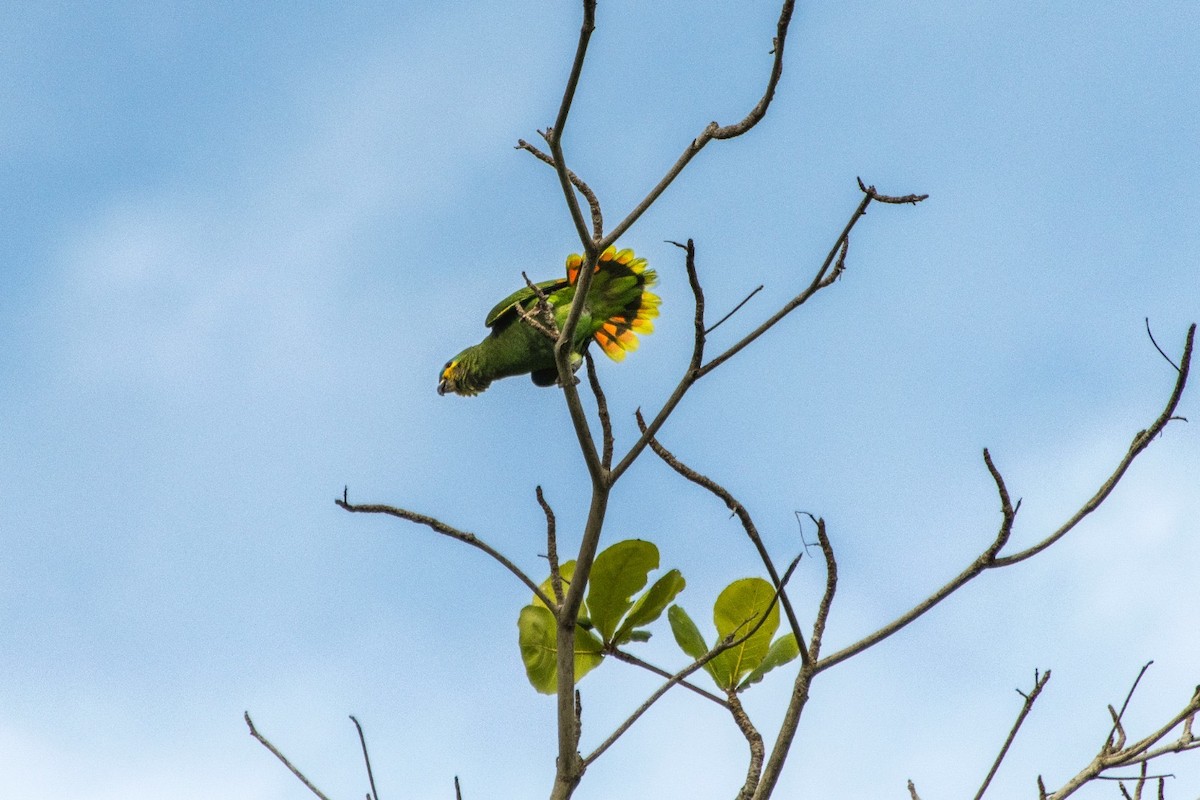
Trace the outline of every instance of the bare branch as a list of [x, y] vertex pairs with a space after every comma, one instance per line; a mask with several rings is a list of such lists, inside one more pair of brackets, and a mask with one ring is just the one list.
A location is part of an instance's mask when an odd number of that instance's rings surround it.
[[532, 312], [526, 311], [518, 304], [513, 307], [519, 318], [524, 322], [547, 338], [552, 341], [556, 341], [559, 335], [551, 328], [546, 326], [545, 322], [541, 320]]
[[704, 331], [705, 335], [709, 334], [739, 311], [754, 296], [765, 287], [761, 284], [753, 290], [729, 312], [719, 320]]
[[[652, 436], [648, 442], [652, 450], [672, 469], [687, 480], [705, 489], [720, 499], [739, 520], [748, 538], [754, 546], [775, 588], [780, 594], [781, 603], [799, 647], [802, 663], [810, 658], [801, 627], [783, 586], [780, 576], [747, 509], [724, 487], [684, 464]], [[640, 430], [645, 433], [647, 424], [638, 410], [635, 414]]]
[[1024, 699], [1024, 704], [1013, 725], [992, 766], [976, 794], [974, 800], [981, 800], [1006, 755], [1020, 728], [1047, 682], [1050, 680], [1051, 670], [1046, 670], [1045, 674], [1040, 676], [1035, 672], [1035, 687], [1027, 694], [1021, 693]]
[[[580, 178], [572, 171], [568, 169], [566, 173], [569, 180], [573, 186], [580, 191], [588, 201], [591, 213], [593, 233], [593, 238], [599, 240], [603, 235], [603, 218], [599, 200], [589, 185]], [[515, 149], [525, 150], [552, 167], [557, 167], [554, 159], [523, 139], [519, 139]]]
[[914, 782], [910, 778], [907, 782], [907, 786], [910, 796], [910, 800], [921, 800], [921, 799], [917, 792]]
[[542, 488], [539, 484], [535, 491], [537, 500], [543, 511], [546, 518], [547, 530], [547, 558], [549, 563], [551, 584], [556, 603], [552, 608], [557, 613], [563, 601], [563, 586], [557, 550], [556, 527], [556, 519], [553, 511], [544, 496]]
[[827, 535], [825, 522], [823, 518], [815, 518], [814, 522], [817, 527], [817, 534], [825, 563], [827, 575], [826, 588], [819, 606], [815, 620], [809, 650], [809, 660], [815, 664], [818, 660], [823, 636], [833, 599], [836, 593], [838, 576], [837, 565], [832, 545]]
[[[599, 254], [603, 249], [589, 236], [569, 174], [562, 148], [562, 137], [586, 56], [589, 41], [595, 26], [596, 0], [583, 0], [583, 16], [575, 55], [554, 125], [542, 133], [551, 150], [551, 157], [574, 224], [584, 250], [584, 260], [576, 283], [576, 293], [554, 348], [555, 360], [564, 397], [594, 489], [605, 485], [609, 481], [608, 471], [597, 452], [584, 409], [574, 383], [570, 361], [576, 332], [593, 276]], [[568, 754], [560, 751], [560, 758], [566, 760]], [[566, 635], [573, 640], [573, 627]]]
[[[1007, 503], [1007, 493], [1005, 489], [1001, 495], [1002, 506], [1005, 510], [1002, 523], [996, 536], [986, 549], [958, 575], [904, 614], [879, 629], [856, 642], [818, 661], [815, 668], [818, 673], [835, 665], [874, 645], [897, 632], [923, 615], [981, 573], [995, 562], [995, 554], [1007, 540], [1011, 531], [1013, 510]], [[992, 465], [989, 469], [997, 479], [999, 474]], [[985, 450], [985, 463], [991, 463], [990, 455]], [[998, 480], [998, 488], [1003, 488], [1003, 481]]]
[[611, 485], [612, 479], [596, 448], [595, 441], [573, 377], [571, 358], [574, 348], [575, 335], [594, 274], [598, 257], [598, 252], [589, 250], [585, 255], [575, 286], [575, 296], [554, 347], [555, 362], [563, 394], [589, 475], [594, 489]]
[[1158, 344], [1151, 330], [1148, 317], [1146, 317], [1145, 322], [1147, 334], [1155, 348], [1167, 363], [1171, 365], [1178, 372], [1180, 368], [1163, 350]]
[[1190, 369], [1196, 325], [1194, 322], [1188, 329], [1184, 350], [1173, 391], [1162, 413], [1148, 428], [1136, 434], [1127, 452], [1111, 475], [1091, 498], [1065, 523], [1060, 528], [1037, 544], [1019, 552], [996, 560], [995, 566], [1002, 567], [1022, 561], [1042, 551], [1059, 540], [1102, 503], [1112, 492], [1136, 457], [1143, 451], [1174, 417], [1174, 413], [1187, 382]]
[[601, 424], [602, 438], [602, 447], [601, 462], [604, 469], [608, 470], [611, 466], [614, 444], [614, 440], [610, 416], [606, 398], [600, 383], [592, 355], [589, 351], [585, 350], [584, 355], [590, 387], [596, 400], [598, 416]]
[[698, 137], [687, 146], [675, 163], [637, 206], [606, 236], [601, 245], [605, 247], [614, 242], [639, 219], [642, 214], [650, 207], [698, 153], [713, 139], [730, 139], [743, 134], [752, 128], [764, 117], [771, 102], [782, 73], [785, 44], [794, 6], [794, 0], [783, 0], [773, 43], [774, 60], [763, 96], [745, 118], [731, 125], [721, 126], [716, 122], [710, 122]]
[[694, 300], [694, 320], [693, 324], [694, 334], [693, 354], [690, 363], [690, 372], [698, 369], [702, 361], [707, 332], [704, 321], [705, 313], [705, 299], [702, 287], [699, 280], [695, 260], [695, 249], [694, 240], [689, 238], [685, 244], [675, 241], [668, 240], [668, 242], [685, 251], [685, 268]]
[[365, 764], [369, 780], [371, 791], [368, 797], [374, 800], [379, 800], [379, 796], [377, 792], [373, 776], [372, 768], [362, 727], [357, 719], [354, 715], [349, 715], [356, 728], [363, 754]]
[[1108, 497], [1126, 472], [1133, 461], [1153, 440], [1171, 420], [1186, 385], [1190, 367], [1196, 324], [1189, 327], [1178, 376], [1165, 408], [1148, 429], [1138, 432], [1129, 449], [1113, 473], [1093, 496], [1060, 528], [1037, 544], [1012, 555], [1000, 556], [999, 551], [1008, 541], [1019, 505], [1013, 506], [1002, 478], [992, 461], [989, 451], [984, 451], [985, 463], [997, 486], [1003, 519], [996, 537], [985, 551], [953, 579], [901, 616], [855, 643], [821, 660], [816, 666], [818, 673], [872, 646], [913, 622], [985, 570], [1003, 568], [1020, 562], [1046, 549], [1064, 536]]
[[[654, 436], [679, 404], [692, 385], [743, 349], [818, 291], [832, 284], [835, 273], [831, 275], [830, 270], [839, 253], [844, 252], [845, 241], [858, 219], [862, 217], [872, 199], [887, 197], [876, 193], [873, 187], [864, 187], [864, 197], [839, 236], [809, 286], [761, 325], [723, 353], [705, 364], [701, 365], [705, 330], [701, 327], [697, 333], [692, 362], [669, 397], [647, 426], [647, 432], [634, 444], [611, 472], [610, 483], [614, 482], [630, 467], [647, 445], [649, 437]], [[926, 196], [910, 195], [911, 202], [917, 202]], [[886, 201], [897, 199], [888, 197]]]
[[765, 752], [762, 736], [754, 725], [745, 711], [736, 693], [730, 692], [730, 710], [736, 724], [746, 740], [750, 751], [750, 757], [747, 767], [747, 776], [742, 788], [737, 796], [737, 800], [750, 800], [760, 780]]
[[[820, 268], [808, 286], [763, 323], [721, 354], [702, 367], [699, 373], [701, 377], [719, 366], [771, 328], [796, 308], [803, 304], [818, 291], [831, 285], [841, 270], [834, 270], [831, 274], [830, 269], [838, 255], [844, 252], [849, 234], [860, 218], [865, 215], [868, 206], [874, 200], [885, 203], [908, 202], [915, 203], [925, 199], [928, 195], [910, 195], [903, 198], [895, 198], [877, 193], [873, 186], [864, 186], [860, 180], [859, 185], [865, 195], [825, 258]], [[844, 270], [844, 261], [840, 266]]]
[[928, 198], [929, 194], [912, 194], [901, 196], [892, 196], [884, 195], [878, 192], [873, 185], [869, 186], [865, 185], [861, 178], [857, 178], [859, 189], [876, 201], [887, 204], [910, 204], [914, 205]]
[[460, 784], [458, 776], [455, 776], [454, 781], [456, 800], [462, 800], [462, 796]]
[[526, 272], [522, 271], [521, 275], [527, 287], [532, 291], [536, 298], [536, 319], [534, 314], [525, 312], [519, 303], [513, 306], [521, 318], [552, 341], [556, 341], [559, 333], [553, 310], [548, 296], [543, 289], [531, 280]]
[[317, 797], [325, 800], [330, 799], [323, 793], [296, 767], [264, 736], [257, 730], [247, 711], [244, 715], [244, 719], [249, 729], [250, 734], [272, 753], [278, 759]]
[[[672, 674], [661, 668], [649, 663], [626, 651], [614, 647], [607, 651], [619, 660], [632, 665], [640, 667], [664, 678], [671, 678]], [[708, 691], [686, 680], [680, 680], [680, 685], [729, 710], [730, 706], [727, 701]]]
[[[1093, 760], [1058, 790], [1048, 795], [1048, 800], [1063, 800], [1091, 781], [1103, 779], [1134, 780], [1129, 778], [1102, 775], [1107, 770], [1140, 765], [1142, 772], [1138, 783], [1144, 783], [1148, 762], [1164, 755], [1200, 748], [1200, 741], [1191, 737], [1191, 722], [1200, 710], [1200, 687], [1196, 687], [1191, 699], [1181, 710], [1155, 731], [1131, 745], [1124, 746], [1124, 732], [1120, 724], [1120, 714], [1110, 708], [1118, 741], [1114, 746], [1112, 733]], [[1182, 732], [1176, 740], [1155, 747], [1173, 730], [1182, 724]]]
[[550, 609], [558, 606], [525, 573], [510, 560], [474, 534], [457, 529], [435, 518], [393, 506], [377, 504], [349, 504], [344, 497], [334, 501], [338, 506], [347, 511], [357, 513], [384, 514], [427, 526], [440, 534], [462, 542], [483, 551], [507, 569], [523, 583]]
[[1125, 735], [1121, 725], [1121, 721], [1137, 687], [1147, 671], [1154, 662], [1150, 659], [1141, 669], [1132, 684], [1122, 705], [1120, 712], [1115, 712], [1110, 705], [1109, 709], [1114, 719], [1114, 725], [1106, 740], [1105, 748], [1113, 747], [1114, 735], [1120, 733], [1119, 741], [1114, 748], [1120, 750], [1124, 746]]
[[553, 163], [560, 180], [560, 184], [578, 234], [589, 256], [598, 251], [588, 234], [577, 199], [572, 189], [561, 147], [561, 137], [565, 128], [585, 59], [589, 41], [595, 26], [596, 0], [583, 0], [583, 17], [575, 55], [554, 125], [543, 133], [550, 147]]

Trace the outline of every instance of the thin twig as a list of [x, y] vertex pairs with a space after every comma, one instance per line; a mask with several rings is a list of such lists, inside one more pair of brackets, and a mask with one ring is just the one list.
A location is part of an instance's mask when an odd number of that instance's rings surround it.
[[864, 184], [861, 178], [856, 179], [860, 190], [871, 197], [876, 201], [888, 204], [910, 204], [914, 205], [929, 198], [929, 194], [912, 194], [901, 196], [891, 196], [882, 194], [877, 191], [873, 185], [869, 186]]
[[817, 528], [818, 539], [826, 566], [827, 577], [826, 588], [819, 605], [813, 628], [809, 649], [810, 661], [815, 664], [819, 659], [822, 640], [833, 600], [836, 593], [838, 576], [837, 564], [832, 546], [827, 534], [824, 518], [814, 518], [810, 515]]
[[324, 800], [330, 799], [323, 793], [264, 736], [257, 730], [247, 711], [244, 715], [244, 719], [249, 729], [250, 734], [282, 762], [315, 796]]
[[554, 310], [546, 293], [540, 286], [531, 280], [526, 272], [522, 271], [521, 275], [527, 286], [537, 298], [536, 308], [540, 319], [546, 327], [553, 331], [557, 338], [557, 328], [554, 316]]
[[563, 600], [563, 587], [557, 549], [556, 530], [556, 520], [554, 512], [544, 497], [542, 487], [538, 485], [535, 492], [537, 500], [543, 511], [546, 518], [547, 532], [547, 558], [549, 563], [551, 584], [556, 603], [551, 609], [557, 614]]
[[[669, 678], [673, 675], [665, 670], [641, 659], [634, 655], [618, 648], [607, 651], [620, 661], [642, 668], [664, 678]], [[716, 695], [686, 680], [680, 680], [680, 685], [725, 708], [729, 709], [729, 703]]]
[[743, 134], [755, 126], [764, 117], [771, 102], [782, 73], [785, 44], [794, 6], [794, 0], [784, 0], [776, 27], [776, 32], [773, 42], [774, 59], [764, 93], [753, 109], [739, 122], [724, 127], [714, 121], [709, 123], [697, 138], [690, 142], [670, 169], [626, 217], [600, 243], [604, 248], [614, 242], [636, 222], [678, 176], [691, 160], [697, 154], [712, 140], [730, 139]]
[[601, 424], [602, 442], [601, 464], [607, 471], [611, 466], [615, 441], [613, 435], [610, 415], [606, 398], [600, 383], [592, 355], [589, 350], [585, 350], [584, 355], [589, 383], [597, 404], [597, 413]]
[[1060, 528], [1040, 542], [1024, 550], [996, 560], [995, 566], [1002, 567], [1022, 561], [1046, 549], [1064, 536], [1090, 513], [1100, 506], [1116, 486], [1134, 460], [1174, 418], [1174, 413], [1187, 382], [1190, 369], [1196, 326], [1194, 322], [1188, 330], [1177, 378], [1171, 395], [1162, 413], [1146, 430], [1140, 431], [1135, 435], [1129, 449], [1112, 474], [1089, 500]]
[[[1111, 746], [1111, 738], [1107, 740], [1093, 760], [1058, 790], [1049, 795], [1050, 800], [1063, 800], [1091, 781], [1106, 778], [1101, 774], [1107, 770], [1138, 765], [1144, 767], [1149, 762], [1166, 754], [1182, 752], [1200, 747], [1200, 741], [1191, 738], [1189, 721], [1200, 711], [1200, 687], [1197, 687], [1187, 705], [1158, 729], [1133, 744], [1115, 747]], [[1157, 743], [1182, 723], [1184, 729], [1178, 739], [1154, 749]], [[1114, 722], [1119, 722], [1119, 715], [1113, 710]], [[1119, 729], [1123, 740], [1123, 730]]]
[[[1141, 669], [1132, 684], [1122, 705], [1120, 712], [1114, 712], [1114, 725], [1106, 740], [1106, 748], [1112, 745], [1114, 736], [1121, 725], [1121, 721], [1128, 707], [1134, 693], [1141, 680], [1154, 661], [1150, 659]], [[1123, 745], [1124, 735], [1122, 730], [1122, 742], [1115, 747], [1120, 750]]]
[[[919, 603], [907, 612], [881, 628], [834, 653], [819, 660], [815, 667], [817, 672], [827, 669], [865, 650], [897, 632], [923, 615], [981, 573], [995, 562], [995, 554], [1011, 534], [1013, 508], [1010, 515], [1006, 489], [1001, 495], [1002, 507], [1006, 510], [998, 532], [987, 548], [958, 575]], [[999, 476], [992, 464], [989, 468], [995, 478]], [[985, 462], [990, 463], [990, 454], [985, 452]], [[997, 483], [998, 489], [1004, 485], [1001, 479]]]
[[704, 365], [701, 371], [701, 376], [713, 370], [755, 340], [811, 297], [818, 291], [832, 284], [830, 271], [857, 221], [866, 213], [867, 208], [872, 201], [887, 203], [911, 202], [915, 203], [925, 199], [928, 195], [909, 195], [902, 198], [896, 198], [878, 193], [873, 186], [864, 186], [860, 179], [859, 184], [864, 196], [827, 255], [820, 268], [808, 286], [773, 315], [723, 353]]
[[458, 776], [454, 776], [454, 781], [456, 800], [462, 800], [462, 795], [461, 788]]
[[347, 511], [356, 513], [385, 514], [427, 526], [440, 534], [462, 542], [483, 551], [507, 569], [523, 583], [549, 608], [557, 607], [535, 582], [510, 560], [474, 534], [457, 529], [435, 518], [405, 509], [381, 504], [349, 504], [344, 497], [334, 501], [337, 505]]
[[698, 272], [695, 261], [695, 247], [694, 240], [689, 238], [683, 248], [686, 252], [685, 267], [694, 301], [693, 338], [693, 351], [690, 363], [689, 373], [695, 373], [703, 362], [704, 350], [706, 343], [705, 317], [706, 305], [703, 289], [698, 276]]
[[596, 0], [583, 0], [583, 17], [575, 55], [554, 125], [542, 133], [551, 149], [552, 158], [571, 216], [584, 247], [591, 256], [603, 248], [596, 248], [587, 231], [578, 202], [571, 185], [561, 146], [561, 138], [565, 128], [585, 59], [589, 41], [595, 27]]
[[1146, 331], [1152, 343], [1162, 357], [1174, 368], [1179, 372], [1179, 367], [1163, 350], [1158, 344], [1151, 330], [1148, 317], [1145, 318]]
[[739, 311], [749, 300], [765, 287], [761, 284], [753, 290], [729, 312], [719, 320], [704, 331], [705, 335], [709, 334]]
[[[568, 169], [567, 176], [571, 183], [584, 195], [590, 205], [594, 239], [600, 239], [603, 235], [603, 217], [599, 201], [593, 190], [575, 173]], [[515, 149], [525, 150], [552, 167], [556, 166], [554, 159], [550, 155], [545, 153], [523, 139], [519, 139]]]
[[983, 796], [999, 768], [1025, 719], [1031, 710], [1042, 690], [1051, 677], [1051, 672], [1049, 669], [1040, 677], [1035, 670], [1035, 687], [1027, 694], [1019, 692], [1024, 699], [1024, 704], [996, 758], [975, 796], [974, 800], [980, 800]]
[[985, 449], [984, 461], [996, 484], [1001, 503], [1003, 519], [996, 537], [984, 552], [953, 579], [901, 616], [855, 643], [821, 660], [816, 666], [817, 672], [822, 671], [870, 647], [900, 630], [923, 615], [985, 570], [1003, 568], [1020, 562], [1048, 548], [1064, 536], [1104, 501], [1115, 488], [1137, 456], [1144, 450], [1172, 419], [1188, 379], [1196, 327], [1194, 323], [1188, 329], [1181, 365], [1173, 389], [1163, 410], [1150, 427], [1136, 434], [1129, 449], [1112, 474], [1094, 495], [1060, 528], [1035, 545], [1011, 555], [1000, 556], [999, 551], [1008, 541], [1020, 503], [1012, 504], [1003, 480]]
[[353, 714], [349, 717], [353, 722], [356, 728], [362, 750], [371, 789], [371, 793], [368, 797], [374, 800], [379, 800], [379, 796], [377, 792], [373, 776], [372, 768], [367, 749], [364, 733], [362, 727], [357, 719]]
[[521, 320], [540, 333], [552, 342], [558, 340], [558, 334], [550, 328], [549, 328], [532, 312], [526, 311], [518, 304], [513, 307]]
[[[866, 210], [872, 199], [886, 197], [864, 187], [864, 196], [807, 287], [756, 329], [717, 357], [702, 365], [697, 356], [703, 357], [704, 328], [700, 328], [697, 332], [692, 361], [671, 394], [647, 426], [647, 431], [636, 441], [612, 470], [608, 480], [610, 484], [616, 481], [635, 461], [647, 445], [649, 438], [655, 435], [694, 384], [760, 336], [821, 289], [831, 285], [826, 279], [845, 239]], [[911, 195], [915, 199], [923, 196]]]

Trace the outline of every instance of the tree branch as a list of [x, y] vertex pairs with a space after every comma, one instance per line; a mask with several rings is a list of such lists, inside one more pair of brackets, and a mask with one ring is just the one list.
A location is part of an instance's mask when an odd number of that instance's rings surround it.
[[[1200, 686], [1197, 686], [1188, 704], [1158, 729], [1135, 743], [1124, 747], [1123, 730], [1115, 745], [1111, 733], [1093, 760], [1058, 790], [1046, 795], [1047, 800], [1063, 800], [1091, 781], [1106, 778], [1102, 773], [1106, 770], [1140, 765], [1143, 770], [1142, 776], [1146, 777], [1146, 764], [1163, 755], [1200, 748], [1200, 741], [1192, 736], [1191, 727], [1200, 707]], [[1178, 739], [1157, 748], [1153, 747], [1182, 723], [1183, 729]], [[1119, 715], [1113, 712], [1114, 722], [1119, 723]]]
[[[792, 606], [785, 591], [778, 572], [747, 509], [725, 488], [711, 479], [684, 464], [655, 438], [650, 437], [649, 445], [655, 454], [672, 469], [685, 479], [705, 489], [720, 499], [739, 520], [748, 538], [755, 548], [776, 590], [780, 595], [780, 600], [792, 631], [796, 638], [803, 663], [810, 658], [804, 635]], [[639, 410], [635, 413], [639, 429], [644, 433], [646, 429], [646, 423]]]
[[[995, 554], [1009, 538], [1016, 510], [1011, 508], [1011, 514], [1006, 510], [998, 533], [988, 548], [958, 575], [907, 612], [886, 625], [849, 646], [819, 660], [814, 667], [818, 673], [849, 658], [887, 638], [922, 616], [931, 609], [980, 574], [994, 562]], [[985, 449], [984, 458], [994, 476], [999, 477], [991, 462], [990, 455]], [[1001, 494], [1003, 508], [1007, 509], [1007, 494], [1005, 489]], [[1002, 479], [997, 487], [1003, 487]]]
[[[661, 668], [649, 663], [626, 651], [614, 647], [608, 652], [620, 661], [642, 668], [664, 678], [671, 678], [672, 674]], [[683, 687], [729, 710], [730, 705], [727, 701], [708, 691], [686, 680], [682, 680], [678, 683]]]
[[602, 438], [602, 445], [601, 464], [605, 471], [610, 469], [613, 455], [614, 441], [610, 416], [606, 398], [600, 383], [592, 355], [589, 350], [585, 350], [584, 355], [590, 387], [596, 400], [598, 416], [601, 424]]
[[605, 247], [614, 242], [636, 222], [678, 176], [691, 160], [697, 154], [713, 139], [729, 139], [743, 134], [751, 129], [764, 117], [771, 102], [782, 73], [785, 43], [794, 7], [794, 0], [784, 0], [777, 23], [773, 49], [774, 59], [765, 90], [760, 100], [744, 119], [731, 125], [721, 126], [716, 122], [710, 122], [696, 139], [689, 143], [675, 163], [634, 209], [601, 241], [601, 246]]
[[[588, 201], [591, 213], [593, 233], [593, 238], [599, 240], [603, 235], [603, 218], [599, 200], [589, 185], [580, 178], [572, 171], [568, 169], [566, 173], [569, 180], [573, 186], [580, 191]], [[552, 156], [543, 152], [523, 139], [519, 139], [515, 149], [525, 150], [553, 168], [557, 166]]]
[[993, 764], [976, 794], [974, 800], [981, 800], [1007, 753], [1019, 730], [1051, 675], [1051, 671], [1047, 670], [1042, 676], [1035, 671], [1035, 685], [1029, 694], [1020, 693], [1024, 699], [1024, 704], [1013, 725]]
[[354, 715], [350, 715], [350, 718], [355, 725], [363, 754], [366, 769], [371, 790], [367, 800], [379, 800], [379, 796], [377, 792], [373, 776], [373, 772], [367, 749], [364, 732], [360, 723]]
[[247, 711], [244, 715], [244, 719], [249, 729], [250, 734], [272, 753], [279, 760], [317, 797], [321, 800], [330, 800], [327, 796], [323, 793], [296, 767], [285, 757], [279, 749], [257, 730]]
[[583, 0], [583, 17], [575, 55], [553, 127], [546, 130], [543, 135], [551, 149], [551, 154], [572, 219], [582, 243], [589, 257], [604, 248], [597, 248], [588, 234], [577, 199], [572, 188], [561, 146], [561, 139], [573, 101], [585, 59], [590, 38], [594, 30], [596, 0]]
[[814, 518], [817, 529], [817, 535], [826, 565], [827, 578], [825, 591], [819, 605], [813, 628], [809, 650], [809, 660], [815, 664], [818, 660], [823, 636], [833, 599], [836, 593], [838, 572], [836, 561], [831, 543], [827, 535], [825, 522], [823, 518]]
[[543, 511], [546, 518], [547, 530], [547, 557], [549, 565], [551, 586], [556, 603], [551, 608], [557, 616], [563, 600], [563, 584], [558, 557], [556, 533], [556, 519], [553, 511], [544, 496], [542, 488], [539, 484], [535, 492], [537, 500]]
[[750, 800], [760, 780], [765, 752], [763, 739], [745, 711], [736, 693], [731, 691], [729, 695], [730, 709], [735, 722], [746, 740], [750, 751], [750, 757], [747, 769], [747, 776], [743, 785], [737, 796], [737, 800]]
[[[647, 426], [647, 431], [634, 444], [611, 472], [610, 481], [614, 482], [630, 467], [647, 445], [650, 437], [654, 436], [669, 417], [692, 385], [743, 349], [820, 290], [832, 284], [840, 272], [830, 271], [839, 254], [844, 250], [845, 242], [857, 221], [865, 214], [867, 206], [873, 201], [889, 203], [914, 203], [924, 199], [927, 195], [910, 195], [898, 198], [879, 194], [873, 187], [863, 186], [860, 179], [859, 184], [864, 196], [808, 286], [775, 314], [736, 344], [706, 364], [702, 364], [706, 331], [701, 324], [696, 331], [692, 361], [672, 393]], [[699, 288], [698, 279], [693, 281], [694, 258], [690, 258], [689, 280], [693, 283], [693, 293]], [[702, 318], [702, 293], [697, 294], [698, 318]]]
[[393, 506], [377, 504], [350, 504], [344, 497], [335, 500], [336, 505], [349, 512], [388, 515], [427, 526], [440, 534], [462, 542], [483, 551], [507, 569], [523, 583], [550, 609], [558, 607], [525, 573], [510, 560], [474, 534], [457, 529], [435, 518]]
[[1139, 431], [1134, 437], [1128, 450], [1112, 474], [1089, 500], [1060, 528], [1040, 542], [1024, 550], [996, 560], [995, 566], [1001, 567], [1020, 562], [1042, 551], [1059, 540], [1102, 503], [1111, 493], [1134, 460], [1174, 418], [1174, 413], [1187, 383], [1191, 362], [1196, 324], [1192, 323], [1188, 330], [1184, 350], [1173, 391], [1162, 413], [1146, 430]]
[[1043, 551], [1064, 536], [1108, 497], [1136, 458], [1171, 421], [1188, 379], [1196, 324], [1189, 327], [1177, 379], [1164, 409], [1147, 430], [1139, 431], [1127, 452], [1113, 473], [1093, 496], [1071, 518], [1052, 534], [1033, 546], [1012, 555], [1000, 556], [999, 552], [1008, 541], [1019, 505], [1013, 506], [1002, 478], [985, 448], [984, 453], [985, 463], [997, 486], [1003, 518], [999, 531], [990, 546], [957, 576], [906, 613], [869, 635], [818, 662], [815, 669], [820, 672], [870, 647], [907, 626], [987, 569], [998, 569], [1018, 563]]
[[762, 283], [753, 290], [729, 312], [719, 320], [704, 331], [706, 335], [710, 334], [718, 327], [729, 319], [735, 314], [751, 299], [765, 287]]
[[[820, 268], [808, 286], [773, 315], [739, 341], [701, 368], [699, 378], [712, 371], [755, 340], [819, 291], [831, 285], [841, 273], [841, 268], [830, 271], [839, 255], [845, 250], [849, 235], [859, 219], [866, 214], [866, 210], [872, 201], [890, 204], [914, 204], [926, 199], [929, 195], [908, 195], [900, 198], [879, 194], [873, 186], [865, 186], [860, 178], [859, 186], [864, 196], [827, 255]], [[838, 264], [844, 269], [844, 259], [839, 259]]]

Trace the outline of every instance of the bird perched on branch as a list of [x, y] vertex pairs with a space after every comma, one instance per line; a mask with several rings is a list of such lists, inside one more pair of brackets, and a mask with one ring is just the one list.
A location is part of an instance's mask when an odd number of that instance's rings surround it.
[[[554, 358], [554, 340], [565, 323], [576, 292], [576, 285], [584, 258], [576, 253], [566, 258], [567, 277], [546, 281], [520, 289], [497, 304], [486, 317], [485, 323], [491, 330], [481, 343], [466, 349], [446, 363], [439, 376], [438, 394], [476, 395], [485, 390], [494, 379], [529, 373], [536, 386], [553, 386], [558, 376]], [[571, 357], [572, 367], [577, 369], [590, 342], [594, 340], [612, 360], [619, 362], [639, 345], [637, 335], [653, 332], [653, 319], [659, 315], [660, 298], [648, 290], [658, 280], [655, 271], [646, 268], [646, 259], [636, 257], [632, 250], [609, 247], [599, 256], [575, 334]]]

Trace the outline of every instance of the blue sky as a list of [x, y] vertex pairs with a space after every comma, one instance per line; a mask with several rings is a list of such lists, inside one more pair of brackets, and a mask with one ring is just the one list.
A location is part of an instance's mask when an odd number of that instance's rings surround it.
[[[543, 485], [569, 540], [584, 518], [583, 472], [560, 396], [515, 378], [472, 400], [435, 395], [437, 368], [483, 333], [482, 315], [528, 273], [552, 278], [577, 243], [551, 171], [511, 146], [553, 120], [580, 15], [574, 4], [310, 3], [210, 4], [30, 4], [10, 11], [0, 37], [2, 190], [0, 200], [0, 788], [6, 796], [295, 798], [306, 791], [245, 733], [243, 709], [334, 797], [365, 792], [349, 713], [366, 725], [383, 796], [449, 797], [457, 773], [470, 800], [544, 795], [553, 773], [552, 703], [524, 684], [513, 624], [526, 591], [483, 556], [408, 525], [339, 512], [332, 498], [402, 504], [480, 534], [538, 575], [544, 539], [533, 486]], [[679, 252], [663, 240], [693, 238], [713, 314], [766, 286], [713, 342], [736, 337], [800, 289], [858, 201], [855, 175], [890, 193], [929, 192], [921, 207], [874, 207], [856, 230], [844, 279], [697, 387], [662, 433], [663, 442], [745, 501], [780, 560], [797, 551], [796, 509], [824, 515], [840, 557], [842, 588], [825, 641], [835, 648], [884, 623], [957, 572], [991, 540], [1000, 515], [979, 451], [987, 445], [1022, 505], [1015, 540], [1033, 543], [1087, 498], [1166, 399], [1174, 375], [1145, 338], [1144, 317], [1173, 358], [1199, 312], [1200, 12], [1194, 3], [875, 2], [799, 7], [780, 91], [767, 119], [743, 139], [712, 144], [624, 239], [659, 270], [664, 310], [656, 331], [623, 365], [601, 364], [623, 444], [632, 441], [634, 407], [657, 408], [686, 364], [692, 310]], [[1199, 679], [1200, 448], [1193, 424], [1171, 426], [1134, 467], [1109, 504], [1041, 559], [982, 579], [908, 631], [819, 680], [783, 783], [785, 796], [902, 796], [909, 776], [929, 799], [974, 791], [1038, 667], [1056, 673], [993, 791], [1030, 793], [1037, 772], [1058, 784], [1095, 753], [1108, 713], [1146, 660], [1156, 659], [1131, 713], [1146, 726], [1182, 705]], [[762, 92], [775, 7], [704, 0], [688, 3], [604, 2], [565, 143], [571, 166], [594, 186], [613, 225], [708, 122], [739, 119]], [[744, 769], [741, 739], [715, 708], [670, 696], [590, 771], [578, 796], [728, 797]], [[614, 494], [608, 537], [650, 537], [690, 582], [680, 601], [700, 621], [725, 583], [758, 572], [753, 553], [721, 506], [644, 457]], [[655, 683], [612, 663], [585, 679], [585, 741], [598, 741]], [[789, 681], [777, 677], [749, 693], [750, 713], [770, 731]], [[682, 664], [664, 628], [645, 650], [661, 664]], [[815, 560], [798, 572], [797, 595], [808, 599], [824, 579]], [[1176, 762], [1175, 792], [1195, 794], [1200, 768]], [[1200, 416], [1192, 391], [1179, 413]]]

